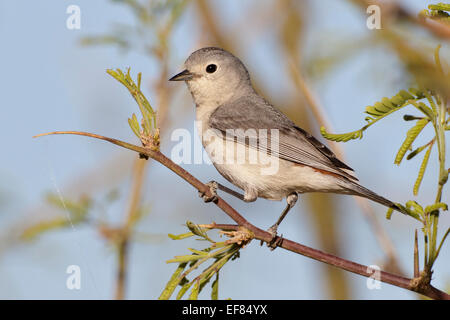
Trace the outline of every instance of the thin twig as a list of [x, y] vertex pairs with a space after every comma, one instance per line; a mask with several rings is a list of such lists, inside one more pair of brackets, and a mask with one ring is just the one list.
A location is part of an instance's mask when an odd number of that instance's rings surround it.
[[415, 230], [414, 243], [414, 276], [415, 278], [419, 277], [419, 271], [420, 273], [419, 266], [419, 257], [418, 240], [418, 236], [417, 229]]

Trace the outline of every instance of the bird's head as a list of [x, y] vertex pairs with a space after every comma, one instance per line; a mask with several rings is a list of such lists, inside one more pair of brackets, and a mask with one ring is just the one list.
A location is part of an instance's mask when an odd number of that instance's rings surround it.
[[252, 90], [249, 74], [243, 63], [236, 57], [230, 53], [222, 49], [214, 47], [206, 47], [193, 52], [185, 62], [184, 66], [185, 70], [172, 77], [169, 81], [185, 81], [187, 84], [197, 106], [204, 104], [213, 105], [220, 105], [240, 96], [248, 92], [248, 90]]

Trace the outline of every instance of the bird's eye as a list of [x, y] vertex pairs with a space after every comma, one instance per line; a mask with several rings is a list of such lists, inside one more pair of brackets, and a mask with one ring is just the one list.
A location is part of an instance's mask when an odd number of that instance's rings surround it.
[[217, 66], [214, 64], [210, 64], [206, 67], [206, 71], [209, 73], [213, 73], [217, 70]]

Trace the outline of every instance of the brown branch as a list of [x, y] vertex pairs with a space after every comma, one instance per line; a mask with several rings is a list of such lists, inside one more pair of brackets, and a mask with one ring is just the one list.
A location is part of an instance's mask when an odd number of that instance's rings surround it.
[[118, 254], [117, 256], [118, 260], [118, 264], [116, 274], [116, 278], [115, 299], [118, 300], [123, 300], [125, 296], [126, 271], [128, 255], [128, 246], [129, 242], [127, 237], [122, 236], [122, 238], [119, 242], [117, 246], [118, 246]]
[[[211, 196], [210, 188], [197, 179], [184, 169], [168, 158], [158, 150], [137, 146], [129, 143], [95, 134], [75, 131], [60, 131], [37, 135], [36, 137], [57, 134], [72, 134], [86, 136], [104, 140], [125, 148], [145, 155], [157, 161], [175, 173], [199, 191]], [[282, 248], [325, 263], [353, 273], [367, 277], [371, 277], [373, 273], [371, 269], [367, 266], [360, 264], [314, 249], [284, 238], [277, 237], [275, 243]], [[432, 286], [429, 281], [430, 276], [426, 278], [429, 280], [424, 282], [422, 278], [415, 278], [411, 279], [383, 271], [380, 271], [380, 278], [376, 280], [419, 293], [433, 299], [441, 299], [450, 300], [450, 295]], [[240, 226], [244, 227], [254, 234], [254, 238], [268, 243], [272, 242], [272, 235], [268, 232], [261, 229], [255, 226], [248, 221], [225, 201], [218, 196], [215, 204]], [[224, 227], [229, 229], [230, 225], [224, 225]]]

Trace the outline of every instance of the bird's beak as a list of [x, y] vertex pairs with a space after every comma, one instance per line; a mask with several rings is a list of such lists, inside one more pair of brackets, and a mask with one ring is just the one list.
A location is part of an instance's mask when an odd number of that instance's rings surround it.
[[186, 69], [186, 70], [183, 71], [177, 74], [168, 80], [171, 81], [187, 81], [192, 79], [193, 78], [193, 74]]

